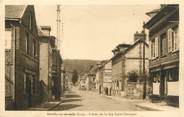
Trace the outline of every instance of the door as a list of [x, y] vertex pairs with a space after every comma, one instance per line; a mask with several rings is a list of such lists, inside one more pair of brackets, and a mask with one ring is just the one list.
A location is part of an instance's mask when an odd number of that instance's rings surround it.
[[28, 99], [27, 97], [28, 101], [28, 105], [30, 108], [31, 104], [31, 80], [28, 76], [26, 79], [26, 91], [27, 95]]
[[161, 75], [160, 88], [160, 95], [161, 99], [164, 99], [165, 95], [166, 97], [167, 89], [167, 75], [165, 70], [161, 70]]

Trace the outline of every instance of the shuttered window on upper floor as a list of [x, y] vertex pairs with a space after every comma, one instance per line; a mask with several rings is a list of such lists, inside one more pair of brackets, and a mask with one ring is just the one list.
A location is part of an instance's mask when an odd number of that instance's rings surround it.
[[167, 40], [166, 33], [163, 33], [160, 37], [160, 54], [161, 56], [165, 56], [167, 54], [168, 50], [168, 44]]
[[169, 28], [167, 32], [168, 42], [168, 52], [172, 52], [178, 50], [179, 48], [179, 35], [178, 26], [177, 26], [173, 28]]

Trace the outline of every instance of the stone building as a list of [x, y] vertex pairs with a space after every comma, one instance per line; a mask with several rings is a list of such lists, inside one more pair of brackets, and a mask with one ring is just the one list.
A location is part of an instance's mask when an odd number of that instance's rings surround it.
[[152, 83], [152, 87], [153, 89], [151, 99], [154, 101], [162, 101], [174, 106], [179, 106], [179, 5], [174, 5], [172, 4], [168, 5], [161, 5], [161, 7], [153, 16], [151, 11], [146, 14], [152, 18], [143, 26], [149, 30], [149, 31], [150, 53], [151, 55], [149, 64], [150, 76]]
[[112, 63], [111, 62], [113, 61], [109, 60], [105, 62], [103, 66], [103, 91], [105, 95], [111, 95], [112, 85], [111, 87], [112, 83]]
[[[135, 72], [140, 76], [144, 75], [143, 74], [144, 65], [147, 70], [148, 67], [148, 45], [145, 41], [144, 42], [145, 36], [144, 32], [138, 33], [137, 31], [134, 35], [134, 42], [132, 45], [128, 44], [120, 44], [113, 50], [112, 51], [114, 54], [115, 55], [111, 58], [112, 62], [112, 93], [113, 95], [126, 96], [128, 92], [127, 92], [126, 88], [127, 86], [128, 74], [131, 72]], [[138, 81], [136, 82], [141, 82], [141, 78], [143, 77], [139, 77]], [[145, 54], [144, 52], [144, 44], [145, 46]], [[144, 53], [145, 55], [145, 59], [144, 58]], [[145, 71], [148, 73], [148, 70]], [[144, 59], [145, 61], [145, 64], [144, 63]], [[143, 90], [142, 91], [143, 93]]]
[[96, 70], [95, 74], [96, 72], [95, 77], [95, 83], [96, 87], [95, 85], [97, 91], [98, 91], [99, 94], [103, 93], [103, 68], [102, 64], [103, 66], [103, 61], [102, 61], [98, 63], [97, 62]]
[[49, 26], [42, 26], [38, 27], [38, 28], [40, 44], [40, 66], [39, 64], [40, 68], [40, 78], [41, 92], [42, 100], [44, 101], [48, 101], [46, 100], [51, 99], [52, 91], [51, 84], [52, 76], [52, 72], [51, 74], [52, 70], [51, 68], [52, 64], [52, 46], [54, 46], [53, 41], [54, 43], [55, 39], [53, 36], [52, 39], [50, 35], [51, 27]]
[[55, 37], [50, 35], [51, 27], [49, 26], [40, 26], [39, 28], [40, 46], [40, 79], [41, 87], [42, 91], [41, 91], [43, 99], [42, 99], [43, 101], [47, 100], [51, 100], [55, 99], [59, 100], [60, 98], [62, 89], [61, 84], [62, 84], [61, 79], [61, 71], [62, 59], [60, 53], [60, 52], [57, 48], [55, 42], [56, 38]]
[[38, 89], [39, 83], [39, 40], [36, 23], [34, 7], [31, 5], [26, 6], [24, 5], [6, 5], [5, 8], [5, 63], [5, 86], [6, 84], [5, 93], [5, 102], [6, 109], [11, 109], [8, 107], [11, 107], [15, 109], [21, 109], [32, 106], [32, 105], [37, 104], [38, 104], [39, 100], [39, 87]]
[[63, 69], [61, 69], [62, 65], [62, 61], [63, 63], [61, 55], [59, 50], [54, 47], [52, 49], [52, 68], [51, 66], [52, 72], [51, 70], [52, 76], [52, 81], [51, 85], [52, 89], [52, 99], [56, 100], [60, 100], [60, 98], [63, 92], [62, 91], [62, 86], [60, 86], [64, 83], [61, 83], [65, 81], [61, 79], [64, 79], [60, 77], [63, 75], [62, 74], [61, 70]]

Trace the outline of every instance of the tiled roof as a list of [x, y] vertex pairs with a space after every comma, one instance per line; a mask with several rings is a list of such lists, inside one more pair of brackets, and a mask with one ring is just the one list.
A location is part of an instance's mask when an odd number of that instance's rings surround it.
[[22, 5], [6, 5], [5, 8], [5, 17], [8, 18], [21, 18], [22, 15], [25, 10], [25, 8], [28, 6]]

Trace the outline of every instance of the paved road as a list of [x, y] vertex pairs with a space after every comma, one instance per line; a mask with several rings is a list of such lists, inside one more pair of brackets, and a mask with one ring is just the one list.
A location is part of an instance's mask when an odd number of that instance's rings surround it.
[[107, 96], [100, 95], [95, 92], [89, 91], [83, 91], [77, 89], [77, 88], [73, 88], [70, 90], [66, 91], [66, 92], [63, 99], [61, 104], [52, 110], [74, 111], [135, 111], [142, 110], [135, 106], [135, 102], [133, 101], [123, 100], [119, 100], [107, 97]]

